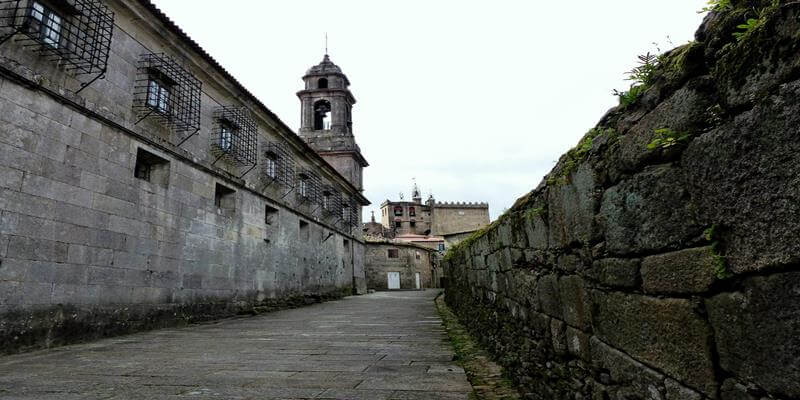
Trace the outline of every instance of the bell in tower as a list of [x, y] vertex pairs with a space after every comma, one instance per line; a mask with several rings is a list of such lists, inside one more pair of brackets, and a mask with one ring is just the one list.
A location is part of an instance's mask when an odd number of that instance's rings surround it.
[[349, 89], [350, 82], [341, 69], [331, 61], [329, 55], [325, 54], [322, 62], [310, 68], [303, 77], [305, 88], [297, 93], [301, 103], [301, 124], [299, 135], [319, 154], [341, 174], [360, 190], [363, 190], [363, 170], [368, 164], [362, 155], [353, 135], [352, 108], [356, 101]]

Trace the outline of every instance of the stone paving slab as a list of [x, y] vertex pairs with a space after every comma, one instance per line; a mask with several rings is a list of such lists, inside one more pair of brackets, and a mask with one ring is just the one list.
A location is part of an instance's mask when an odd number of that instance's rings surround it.
[[375, 399], [380, 400], [467, 399], [472, 389], [463, 370], [452, 361], [453, 355], [433, 301], [438, 291], [383, 292], [252, 317], [232, 319], [178, 329], [166, 329], [19, 355], [0, 357], [0, 399], [101, 399], [114, 400], [147, 399]]

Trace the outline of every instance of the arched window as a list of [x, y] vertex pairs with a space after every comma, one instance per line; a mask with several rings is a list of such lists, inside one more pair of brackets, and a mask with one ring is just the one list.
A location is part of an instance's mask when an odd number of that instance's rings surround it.
[[325, 130], [330, 129], [330, 119], [331, 107], [330, 103], [326, 100], [320, 100], [314, 103], [314, 130]]
[[325, 78], [320, 78], [318, 81], [318, 88], [320, 89], [324, 89], [328, 88], [328, 80]]

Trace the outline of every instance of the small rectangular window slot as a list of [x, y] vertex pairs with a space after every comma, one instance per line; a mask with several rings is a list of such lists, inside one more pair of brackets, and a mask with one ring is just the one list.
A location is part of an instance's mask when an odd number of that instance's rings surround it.
[[219, 209], [226, 212], [235, 212], [235, 195], [236, 191], [224, 186], [217, 183], [215, 187], [215, 206]]
[[388, 258], [399, 258], [399, 250], [397, 249], [388, 249], [388, 255], [387, 253]]
[[278, 220], [279, 212], [279, 210], [269, 205], [265, 205], [265, 225], [276, 225]]
[[170, 170], [170, 162], [167, 160], [141, 148], [138, 148], [136, 158], [134, 170], [134, 176], [139, 179], [153, 183], [164, 187], [168, 186]]
[[305, 221], [301, 220], [299, 222], [299, 231], [298, 235], [299, 239], [304, 241], [308, 241], [310, 237], [310, 232], [309, 223]]

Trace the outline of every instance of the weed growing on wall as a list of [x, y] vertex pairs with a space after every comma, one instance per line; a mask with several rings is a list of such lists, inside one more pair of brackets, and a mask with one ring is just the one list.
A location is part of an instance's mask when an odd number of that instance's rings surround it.
[[686, 143], [691, 136], [687, 133], [674, 131], [668, 128], [662, 128], [654, 131], [656, 138], [647, 145], [647, 150], [664, 149], [679, 145], [682, 145]]

